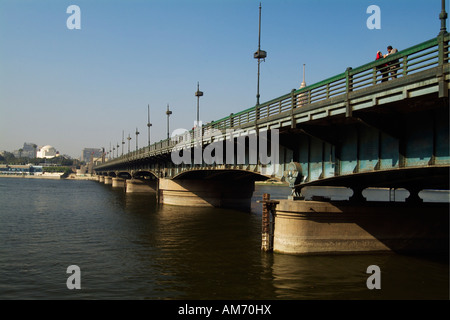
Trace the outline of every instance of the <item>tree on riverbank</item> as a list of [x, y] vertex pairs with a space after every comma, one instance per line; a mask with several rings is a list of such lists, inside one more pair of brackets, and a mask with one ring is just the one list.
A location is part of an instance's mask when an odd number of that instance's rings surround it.
[[80, 167], [81, 162], [76, 159], [72, 159], [61, 156], [52, 158], [52, 159], [35, 158], [19, 157], [15, 157], [13, 153], [7, 152], [3, 152], [0, 156], [0, 164], [20, 165], [31, 164], [35, 165], [54, 166]]

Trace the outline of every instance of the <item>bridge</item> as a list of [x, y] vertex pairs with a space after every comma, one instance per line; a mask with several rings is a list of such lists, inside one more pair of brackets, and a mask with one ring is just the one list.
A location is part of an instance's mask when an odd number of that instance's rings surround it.
[[347, 68], [343, 73], [304, 88], [294, 89], [282, 96], [189, 131], [174, 133], [170, 139], [163, 140], [98, 165], [93, 169], [101, 179], [116, 186], [126, 186], [128, 192], [141, 191], [148, 187], [154, 190], [162, 203], [187, 205], [238, 206], [249, 206], [255, 181], [273, 178], [290, 182], [293, 199], [302, 199], [302, 188], [309, 186], [343, 186], [353, 189], [352, 201], [365, 201], [361, 191], [369, 187], [406, 188], [411, 193], [407, 201], [420, 202], [419, 192], [424, 189], [449, 189], [449, 64], [449, 33], [441, 32], [437, 37], [379, 60], [354, 68]]

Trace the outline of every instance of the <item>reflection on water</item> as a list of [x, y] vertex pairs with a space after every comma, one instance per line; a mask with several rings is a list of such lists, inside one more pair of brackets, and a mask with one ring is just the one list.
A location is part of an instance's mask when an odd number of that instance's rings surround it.
[[[275, 290], [275, 296], [280, 299], [447, 299], [449, 290], [448, 264], [415, 257], [408, 257], [387, 253], [385, 254], [349, 255], [329, 256], [303, 256], [274, 254], [272, 263], [273, 283]], [[381, 290], [369, 290], [365, 284], [370, 274], [366, 273], [369, 265], [378, 265], [381, 270]]]
[[[180, 207], [157, 204], [155, 196], [144, 194], [126, 194], [120, 189], [90, 181], [52, 181], [2, 178], [0, 182], [0, 243], [0, 299], [288, 299], [448, 299], [448, 262], [393, 254], [329, 256], [302, 256], [261, 253], [261, 205], [255, 202], [266, 192], [273, 198], [286, 198], [290, 193], [289, 188], [281, 186], [256, 186], [251, 213], [225, 209]], [[376, 291], [366, 289], [367, 267], [373, 264], [380, 266], [382, 273], [382, 289]], [[80, 267], [82, 276], [82, 290], [68, 290], [66, 268], [74, 263]]]

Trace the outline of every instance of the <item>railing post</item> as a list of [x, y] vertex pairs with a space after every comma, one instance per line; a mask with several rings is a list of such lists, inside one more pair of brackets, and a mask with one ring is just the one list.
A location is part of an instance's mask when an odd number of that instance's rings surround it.
[[373, 81], [372, 85], [376, 85], [377, 83], [377, 67], [373, 67], [372, 79]]
[[448, 55], [445, 50], [446, 44], [445, 35], [446, 37], [447, 33], [440, 33], [437, 38], [438, 42], [438, 61], [439, 65], [437, 74], [439, 91], [439, 98], [446, 97], [448, 97], [448, 85], [446, 81], [445, 82], [444, 67], [445, 62], [447, 59], [447, 55]]
[[296, 125], [293, 112], [296, 107], [297, 101], [297, 97], [296, 99], [295, 93], [296, 89], [292, 89], [291, 92], [291, 128], [295, 128], [296, 126]]
[[403, 59], [403, 63], [402, 61], [403, 66], [402, 75], [405, 76], [407, 75], [408, 63], [408, 56], [404, 56]]
[[350, 67], [348, 67], [345, 72], [346, 82], [346, 100], [345, 98], [346, 106], [346, 117], [350, 117], [352, 116], [352, 112], [350, 103], [349, 98], [349, 94], [353, 89], [353, 76], [351, 73], [352, 68]]

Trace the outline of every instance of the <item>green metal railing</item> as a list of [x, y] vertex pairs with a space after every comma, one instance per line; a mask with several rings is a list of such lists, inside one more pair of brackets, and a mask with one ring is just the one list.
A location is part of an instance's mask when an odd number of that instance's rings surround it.
[[[238, 127], [290, 110], [293, 108], [305, 106], [351, 92], [370, 87], [382, 82], [383, 78], [387, 81], [392, 79], [392, 73], [395, 72], [395, 78], [399, 78], [419, 72], [439, 65], [442, 58], [442, 63], [448, 63], [449, 43], [448, 33], [440, 45], [438, 37], [399, 52], [383, 59], [369, 63], [354, 69], [349, 68], [345, 72], [315, 84], [300, 89], [267, 102], [221, 119], [205, 126], [221, 130]], [[383, 68], [383, 64], [389, 64], [389, 66]], [[442, 50], [441, 57], [439, 57], [440, 50]]]
[[[335, 76], [322, 81], [291, 92], [277, 98], [207, 124], [202, 127], [202, 134], [214, 129], [223, 131], [227, 129], [240, 128], [254, 125], [258, 122], [266, 120], [273, 116], [290, 112], [295, 109], [309, 106], [322, 101], [374, 86], [383, 82], [383, 78], [387, 81], [391, 81], [395, 78], [402, 78], [434, 67], [446, 65], [449, 60], [449, 33], [443, 35], [401, 51], [384, 58], [353, 69], [349, 68], [344, 72]], [[181, 140], [185, 141], [186, 137], [181, 136], [173, 140], [166, 139], [112, 160], [120, 162], [167, 153]], [[195, 135], [192, 129], [189, 133], [191, 138]], [[388, 67], [383, 66], [388, 63]]]

